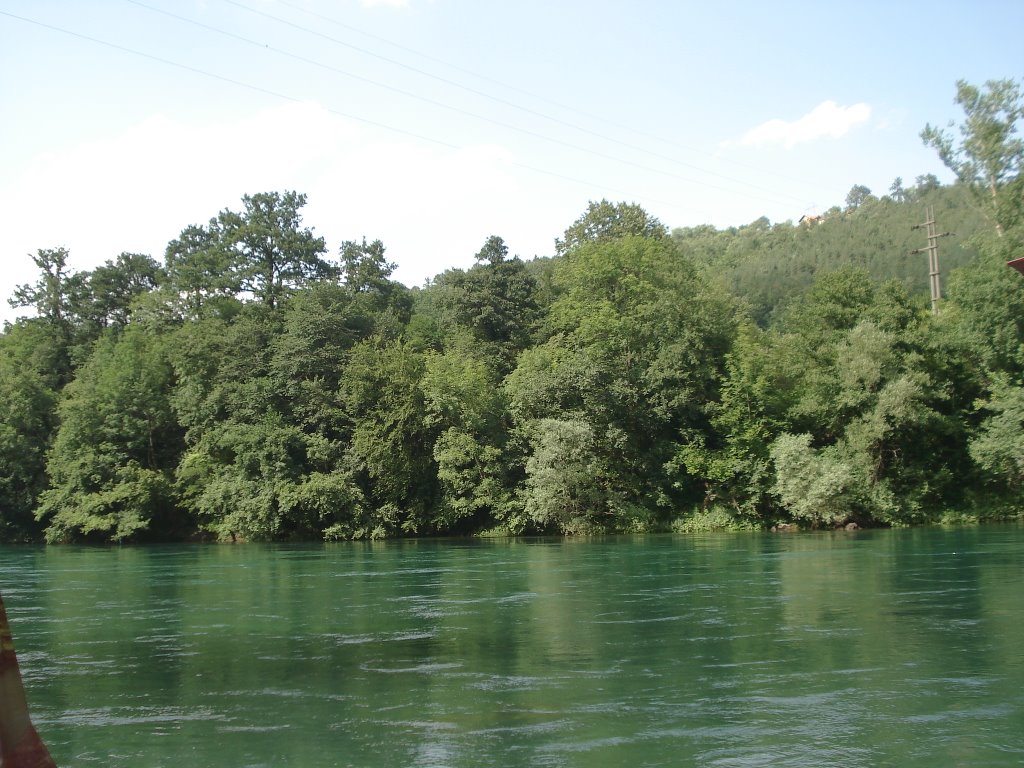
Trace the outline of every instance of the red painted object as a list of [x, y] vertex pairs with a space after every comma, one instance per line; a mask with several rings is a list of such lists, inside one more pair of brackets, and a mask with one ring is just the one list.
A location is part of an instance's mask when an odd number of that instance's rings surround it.
[[1007, 265], [1015, 269], [1024, 274], [1024, 257], [1023, 257], [1007, 262]]
[[3, 602], [0, 596], [0, 768], [57, 768], [30, 720], [27, 702], [9, 625]]

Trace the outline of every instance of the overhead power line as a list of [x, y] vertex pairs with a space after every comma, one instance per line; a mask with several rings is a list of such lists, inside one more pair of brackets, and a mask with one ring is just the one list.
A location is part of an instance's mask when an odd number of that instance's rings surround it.
[[[179, 62], [61, 27], [37, 20], [21, 16], [0, 10], [1, 15], [38, 26], [96, 44], [207, 77], [236, 86], [288, 101], [302, 103], [303, 99], [276, 91], [268, 88], [221, 75], [190, 65]], [[458, 145], [429, 137], [352, 114], [325, 108], [333, 114], [425, 140], [454, 149], [459, 149]]]
[[[276, 0], [277, 3], [314, 18], [348, 30], [448, 68], [561, 109], [647, 139], [651, 139], [678, 150], [708, 156], [708, 152], [684, 146], [673, 140], [627, 124], [611, 120], [604, 116], [588, 112], [470, 69], [356, 27], [288, 0]], [[720, 158], [726, 162], [739, 168], [756, 171], [799, 184], [806, 184], [805, 180], [796, 178], [776, 171], [768, 171], [761, 167], [730, 158]], [[673, 162], [686, 163], [672, 157]]]
[[[705, 174], [770, 194], [769, 198], [747, 195], [755, 199], [776, 201], [783, 198], [806, 203], [804, 199], [719, 173], [659, 152], [611, 137], [580, 125], [575, 124], [433, 73], [330, 35], [247, 5], [237, 0], [222, 0], [227, 4], [327, 41], [472, 94], [617, 145], [698, 171]], [[649, 171], [670, 174], [669, 172], [644, 166], [635, 166]], [[704, 183], [709, 187], [729, 192], [735, 191]], [[570, 143], [558, 141], [577, 150], [582, 148]], [[619, 160], [603, 153], [594, 153], [607, 158]], [[136, 0], [125, 0], [138, 5], [144, 5]], [[526, 131], [532, 135], [544, 137], [531, 131]], [[676, 177], [688, 181], [694, 181], [683, 177]], [[505, 127], [510, 127], [503, 123], [497, 123]]]
[[[654, 167], [557, 138], [499, 120], [369, 78], [320, 61], [255, 40], [236, 33], [153, 6], [140, 0], [124, 0], [133, 5], [244, 43], [263, 51], [267, 51], [338, 74], [420, 101], [569, 149], [648, 172], [673, 178], [687, 183], [768, 202], [777, 202], [781, 197], [777, 194], [768, 197], [687, 177], [666, 169]], [[768, 192], [773, 191], [692, 166], [704, 173]], [[644, 150], [586, 130], [593, 135], [640, 151]], [[780, 196], [795, 200], [800, 199], [784, 194]], [[240, 5], [230, 0], [226, 1], [233, 5]], [[529, 109], [532, 114], [540, 114]], [[659, 157], [663, 156], [648, 152]]]
[[[37, 26], [125, 53], [133, 55], [239, 87], [290, 102], [303, 103], [304, 99], [169, 59], [34, 19], [0, 10], [0, 15]], [[629, 198], [644, 200], [662, 205], [675, 207], [676, 203], [628, 192], [518, 161], [508, 160], [508, 164], [526, 170], [573, 183], [599, 189]], [[463, 148], [456, 144], [323, 105], [324, 110], [331, 114], [418, 139], [451, 149], [458, 150]]]

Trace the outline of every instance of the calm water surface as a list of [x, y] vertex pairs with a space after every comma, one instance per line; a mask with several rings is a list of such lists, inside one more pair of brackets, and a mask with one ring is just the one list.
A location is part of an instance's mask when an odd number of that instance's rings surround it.
[[1021, 766], [1024, 757], [1024, 527], [823, 534], [621, 538], [580, 541], [417, 542], [295, 546], [189, 546], [154, 548], [0, 548], [0, 584], [11, 618], [37, 725], [61, 766], [459, 766], [616, 766], [928, 766]]

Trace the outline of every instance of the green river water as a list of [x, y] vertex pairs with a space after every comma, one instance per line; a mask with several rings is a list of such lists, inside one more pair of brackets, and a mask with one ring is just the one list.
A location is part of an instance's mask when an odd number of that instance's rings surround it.
[[700, 766], [902, 767], [1021, 766], [1024, 757], [1024, 527], [993, 527], [783, 535], [759, 534], [511, 541], [425, 541], [323, 545], [209, 545], [138, 548], [0, 548], [0, 585], [13, 627], [34, 719], [60, 766], [253, 766], [595, 767]]

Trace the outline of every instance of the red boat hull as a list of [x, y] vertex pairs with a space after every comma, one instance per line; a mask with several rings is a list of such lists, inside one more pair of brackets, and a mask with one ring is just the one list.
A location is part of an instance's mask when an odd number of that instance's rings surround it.
[[26, 697], [14, 647], [13, 639], [3, 602], [0, 597], [0, 768], [57, 768], [30, 720]]

